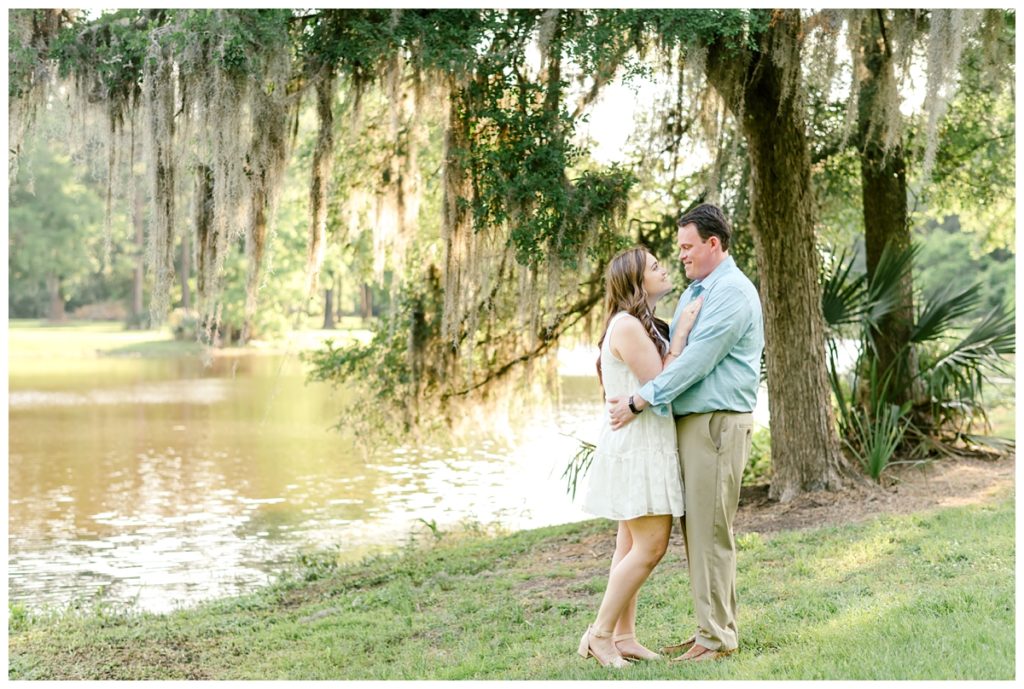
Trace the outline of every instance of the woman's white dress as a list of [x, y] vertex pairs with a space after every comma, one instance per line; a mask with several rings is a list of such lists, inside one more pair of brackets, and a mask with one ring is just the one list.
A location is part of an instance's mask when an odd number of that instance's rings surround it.
[[[606, 410], [590, 468], [582, 509], [593, 515], [618, 520], [625, 520], [648, 515], [671, 515], [676, 517], [684, 515], [683, 487], [678, 458], [675, 423], [672, 417], [660, 416], [651, 409], [647, 409], [625, 426], [616, 431], [611, 429], [606, 401]], [[613, 328], [627, 314], [619, 311], [609, 323], [601, 351], [602, 375], [606, 398], [627, 397], [639, 390], [640, 382], [626, 364], [613, 354], [610, 345]]]

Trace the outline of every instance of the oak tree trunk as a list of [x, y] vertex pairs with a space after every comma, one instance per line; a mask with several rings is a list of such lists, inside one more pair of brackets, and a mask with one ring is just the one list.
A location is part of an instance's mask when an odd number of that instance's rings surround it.
[[[883, 107], [894, 100], [887, 97], [888, 90], [895, 89], [895, 76], [891, 53], [883, 33], [883, 10], [875, 10], [867, 13], [860, 26], [864, 68], [860, 75], [858, 110], [858, 129], [861, 151], [862, 199], [867, 267], [868, 274], [873, 277], [887, 243], [892, 249], [904, 251], [910, 249], [911, 237], [907, 208], [906, 169], [902, 139], [886, 149]], [[912, 277], [909, 270], [899, 285], [898, 300], [894, 309], [882, 319], [879, 330], [872, 334], [876, 347], [879, 374], [892, 373], [886, 391], [886, 400], [898, 405], [913, 398], [912, 381], [912, 351], [909, 345], [913, 320]]]
[[361, 290], [361, 315], [363, 319], [369, 319], [373, 313], [373, 297], [371, 289], [368, 284], [363, 284]]
[[825, 335], [819, 278], [820, 259], [815, 246], [815, 212], [804, 106], [799, 97], [798, 75], [800, 18], [797, 10], [776, 11], [761, 45], [773, 47], [738, 55], [713, 45], [707, 60], [707, 77], [741, 119], [750, 161], [750, 218], [760, 280], [760, 294], [764, 315], [773, 472], [769, 497], [785, 502], [806, 491], [838, 489], [844, 485], [845, 460], [840, 448], [826, 371]]
[[322, 328], [325, 329], [334, 329], [335, 327], [333, 304], [333, 287], [332, 287], [325, 290], [325, 295], [324, 318]]
[[208, 299], [213, 286], [208, 283], [208, 277], [212, 275], [217, 259], [218, 240], [213, 217], [214, 194], [212, 169], [204, 165], [198, 165], [196, 171], [195, 196], [195, 218], [194, 222], [196, 230], [198, 263], [197, 268], [197, 290], [201, 301]]
[[48, 317], [50, 321], [61, 322], [66, 320], [65, 303], [62, 293], [62, 277], [52, 274], [47, 276], [46, 281], [49, 298], [49, 304]]

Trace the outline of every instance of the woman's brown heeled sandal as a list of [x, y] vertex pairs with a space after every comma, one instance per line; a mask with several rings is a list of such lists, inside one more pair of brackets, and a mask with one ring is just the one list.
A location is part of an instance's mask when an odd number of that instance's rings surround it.
[[[662, 656], [644, 647], [638, 643], [643, 652], [639, 653], [618, 651], [625, 658], [635, 660], [655, 660], [661, 658]], [[635, 634], [632, 633], [616, 635], [612, 637], [613, 642], [625, 641], [626, 640], [635, 639]]]
[[579, 655], [584, 658], [594, 657], [602, 667], [610, 666], [616, 668], [621, 668], [626, 667], [630, 664], [616, 650], [616, 655], [609, 658], [603, 658], [595, 653], [590, 643], [591, 637], [603, 639], [612, 637], [611, 633], [594, 630], [591, 624], [582, 637], [578, 650]]

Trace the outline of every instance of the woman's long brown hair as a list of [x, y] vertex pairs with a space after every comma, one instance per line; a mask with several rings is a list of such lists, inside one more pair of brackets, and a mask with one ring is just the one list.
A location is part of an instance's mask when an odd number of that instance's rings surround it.
[[[621, 252], [612, 258], [606, 272], [605, 312], [606, 316], [604, 327], [598, 345], [600, 350], [607, 334], [609, 324], [613, 316], [620, 311], [624, 311], [636, 317], [644, 327], [661, 356], [664, 357], [668, 350], [668, 343], [659, 336], [659, 332], [667, 339], [668, 325], [660, 319], [656, 318], [648, 304], [648, 295], [643, 286], [647, 260], [647, 255], [651, 253], [646, 247], [637, 246]], [[603, 390], [603, 380], [600, 353], [597, 362], [597, 371]]]

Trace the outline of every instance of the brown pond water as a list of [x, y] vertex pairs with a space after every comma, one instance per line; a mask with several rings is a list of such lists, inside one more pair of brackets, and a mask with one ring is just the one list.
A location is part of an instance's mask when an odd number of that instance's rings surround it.
[[250, 589], [269, 580], [301, 552], [336, 547], [343, 558], [354, 560], [428, 532], [423, 520], [446, 530], [469, 522], [521, 529], [587, 518], [571, 502], [560, 474], [578, 446], [566, 433], [594, 439], [600, 411], [596, 377], [563, 377], [563, 404], [547, 425], [519, 433], [514, 441], [481, 436], [473, 446], [395, 445], [369, 461], [353, 447], [351, 439], [331, 429], [343, 399], [326, 384], [305, 382], [305, 369], [298, 356], [261, 355], [217, 359], [208, 367], [195, 357], [136, 358], [114, 357], [40, 363], [21, 369], [12, 359], [9, 380], [8, 598], [32, 607], [103, 597], [156, 612]]

